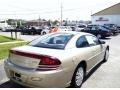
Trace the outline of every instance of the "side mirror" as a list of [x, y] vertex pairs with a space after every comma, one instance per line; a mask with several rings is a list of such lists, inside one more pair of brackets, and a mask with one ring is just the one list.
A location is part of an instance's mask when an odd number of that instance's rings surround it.
[[103, 41], [100, 41], [100, 44], [105, 44], [107, 42]]

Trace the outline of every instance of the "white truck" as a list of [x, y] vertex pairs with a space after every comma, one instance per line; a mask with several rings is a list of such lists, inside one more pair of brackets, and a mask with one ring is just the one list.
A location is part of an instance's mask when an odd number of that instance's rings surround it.
[[10, 25], [9, 25], [6, 23], [0, 23], [0, 29], [1, 31], [5, 31], [10, 29], [14, 29], [14, 27]]

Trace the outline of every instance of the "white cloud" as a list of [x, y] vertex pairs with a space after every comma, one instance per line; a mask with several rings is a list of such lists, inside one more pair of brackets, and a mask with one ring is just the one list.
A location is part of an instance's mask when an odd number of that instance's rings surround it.
[[69, 18], [67, 19], [84, 20], [90, 20], [91, 16], [90, 18], [91, 13], [93, 13], [97, 12], [101, 10], [117, 3], [120, 2], [120, 0], [5, 0], [0, 0], [0, 18], [16, 18], [31, 19], [38, 18], [40, 16], [41, 18], [52, 19], [56, 19], [60, 18], [60, 11], [61, 1], [62, 1], [63, 5], [63, 19]]

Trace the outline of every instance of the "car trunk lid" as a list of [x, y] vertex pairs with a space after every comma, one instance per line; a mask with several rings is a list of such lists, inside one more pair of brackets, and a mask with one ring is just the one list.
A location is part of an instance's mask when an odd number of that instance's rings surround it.
[[[33, 69], [38, 67], [41, 61], [44, 57], [48, 57], [46, 58], [50, 59], [48, 58], [52, 59], [50, 58], [57, 60], [55, 57], [57, 57], [57, 55], [55, 51], [50, 49], [36, 47], [28, 46], [24, 46], [20, 47], [14, 48], [10, 50], [10, 54], [9, 59], [11, 62], [12, 63], [18, 66], [20, 66], [26, 68], [33, 68]], [[45, 63], [47, 62], [42, 62]], [[53, 56], [54, 54], [54, 58]], [[48, 61], [47, 63], [49, 63]], [[59, 63], [58, 61], [57, 63]]]

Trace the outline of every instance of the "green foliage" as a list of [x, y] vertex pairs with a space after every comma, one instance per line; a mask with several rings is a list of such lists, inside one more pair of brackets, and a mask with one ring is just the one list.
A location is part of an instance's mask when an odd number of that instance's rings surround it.
[[27, 21], [20, 19], [8, 19], [7, 22], [9, 25], [16, 25], [17, 24], [18, 25], [23, 24]]
[[17, 41], [21, 41], [21, 39], [17, 39], [16, 41], [16, 39], [12, 39], [12, 38], [0, 35], [0, 43], [6, 42]]
[[59, 22], [60, 21], [57, 20], [53, 21], [53, 25], [57, 25]]
[[8, 57], [9, 53], [9, 50], [14, 47], [21, 46], [26, 44], [26, 42], [21, 42], [23, 43], [18, 43], [10, 44], [0, 45], [0, 60]]
[[[22, 26], [25, 22], [26, 24], [26, 21], [21, 19], [10, 19], [6, 20], [6, 21], [8, 24], [9, 25], [17, 25], [15, 24], [19, 25], [22, 24]], [[0, 21], [0, 23], [5, 23], [5, 21], [4, 21]]]

